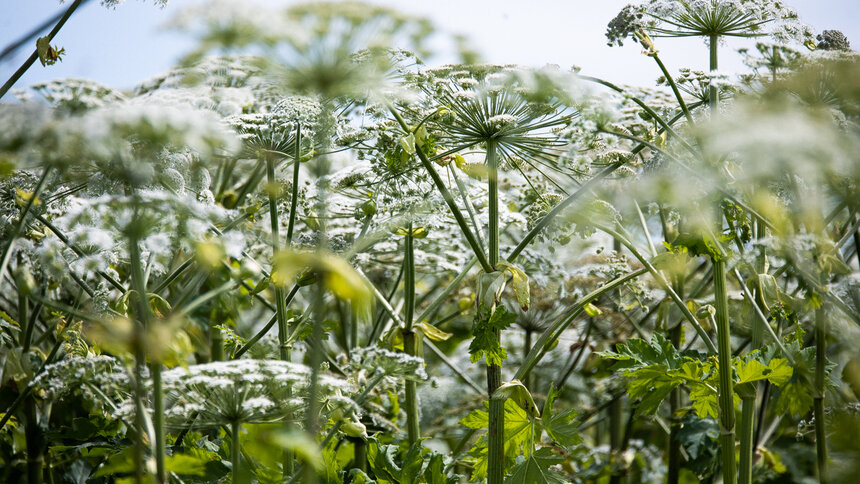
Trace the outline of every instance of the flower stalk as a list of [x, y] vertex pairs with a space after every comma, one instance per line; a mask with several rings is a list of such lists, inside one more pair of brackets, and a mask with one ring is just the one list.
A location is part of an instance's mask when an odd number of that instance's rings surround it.
[[720, 438], [723, 481], [727, 484], [734, 484], [737, 480], [735, 456], [735, 432], [734, 387], [730, 331], [730, 325], [728, 311], [728, 295], [726, 285], [726, 263], [723, 256], [714, 256], [712, 259], [714, 271], [715, 325], [717, 332], [717, 350], [719, 373], [719, 400]]
[[[491, 398], [501, 383], [501, 365], [487, 365], [487, 384], [489, 403], [488, 441], [488, 484], [502, 484], [504, 477], [504, 400]], [[496, 142], [490, 139], [487, 143], [486, 157], [488, 169], [489, 225], [488, 237], [489, 257], [489, 264], [494, 269], [499, 261], [499, 229], [498, 158]], [[499, 341], [501, 336], [499, 330], [495, 330], [495, 338]]]
[[[405, 316], [403, 332], [404, 351], [411, 356], [417, 356], [418, 350], [418, 339], [413, 327], [413, 322], [415, 306], [415, 276], [413, 224], [410, 220], [407, 226], [407, 233], [405, 237], [404, 286], [404, 308]], [[406, 408], [408, 440], [411, 446], [420, 440], [419, 408], [417, 398], [417, 384], [414, 380], [406, 379], [405, 384]]]

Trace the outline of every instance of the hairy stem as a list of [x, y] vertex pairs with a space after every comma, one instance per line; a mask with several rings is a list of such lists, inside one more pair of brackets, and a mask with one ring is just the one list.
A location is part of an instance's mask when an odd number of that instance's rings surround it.
[[[403, 331], [404, 351], [411, 356], [417, 356], [417, 338], [413, 328], [413, 321], [415, 306], [415, 278], [413, 225], [411, 221], [407, 224], [407, 234], [405, 238], [404, 309], [405, 318]], [[406, 380], [405, 387], [408, 441], [411, 445], [417, 442], [420, 438], [419, 410], [418, 406], [416, 381], [412, 380]]]
[[727, 484], [734, 484], [737, 478], [735, 456], [734, 450], [735, 446], [734, 432], [735, 422], [732, 358], [728, 309], [728, 296], [726, 286], [726, 263], [722, 257], [715, 257], [713, 261], [714, 271], [715, 323], [717, 331], [718, 346], [720, 422], [721, 428], [720, 438], [723, 480]]

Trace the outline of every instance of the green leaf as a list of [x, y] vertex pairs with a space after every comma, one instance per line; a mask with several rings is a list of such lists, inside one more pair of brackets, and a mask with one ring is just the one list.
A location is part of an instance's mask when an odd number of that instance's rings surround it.
[[43, 66], [52, 65], [61, 60], [62, 55], [66, 53], [64, 47], [58, 50], [50, 45], [50, 39], [46, 36], [37, 39], [36, 43], [37, 49], [37, 54], [41, 63]]
[[128, 447], [113, 455], [100, 467], [96, 471], [91, 477], [93, 478], [113, 475], [118, 474], [130, 473], [134, 471], [135, 467], [132, 454], [134, 448]]
[[421, 321], [413, 326], [413, 329], [417, 332], [419, 332], [429, 339], [433, 341], [444, 341], [449, 339], [453, 334], [441, 330], [436, 327], [429, 324], [425, 321]]
[[552, 450], [548, 448], [541, 448], [512, 469], [512, 475], [505, 481], [509, 483], [520, 484], [564, 484], [569, 482], [566, 478], [557, 472], [550, 469], [551, 466], [562, 462], [564, 458], [558, 455], [552, 453]]
[[180, 454], [176, 453], [166, 458], [165, 463], [165, 467], [167, 471], [185, 475], [202, 476], [207, 473], [207, 464], [214, 460], [220, 460], [216, 454], [193, 448], [184, 453]]
[[577, 414], [576, 410], [570, 409], [559, 412], [555, 412], [553, 408], [553, 404], [556, 398], [560, 393], [552, 384], [543, 408], [541, 418], [543, 426], [549, 437], [562, 446], [567, 447], [580, 443], [582, 440], [579, 434], [578, 425], [574, 420]]
[[703, 418], [709, 417], [717, 419], [719, 414], [718, 394], [713, 388], [704, 384], [692, 385], [689, 397], [698, 417]]
[[813, 396], [809, 390], [809, 386], [799, 381], [791, 381], [782, 386], [780, 393], [775, 406], [775, 411], [779, 414], [788, 413], [794, 416], [800, 416], [804, 415], [811, 409], [814, 400]]
[[473, 327], [473, 338], [469, 345], [470, 359], [473, 363], [478, 361], [483, 357], [488, 365], [500, 365], [507, 357], [506, 351], [501, 345], [495, 331], [500, 331], [505, 329], [515, 322], [516, 314], [508, 313], [504, 306], [500, 306], [491, 315], [487, 316], [488, 310], [478, 310]]
[[400, 144], [404, 151], [410, 155], [415, 154], [416, 150], [415, 145], [415, 136], [412, 132], [408, 135], [400, 138]]
[[673, 375], [664, 365], [654, 365], [639, 369], [627, 375], [634, 379], [628, 385], [630, 400], [637, 400], [635, 417], [651, 415], [655, 413], [662, 402], [674, 388], [683, 383], [684, 379]]
[[782, 386], [790, 380], [794, 370], [788, 365], [788, 360], [781, 358], [774, 358], [766, 365], [754, 359], [743, 361], [736, 363], [735, 368], [739, 379], [737, 383], [741, 384], [745, 383], [758, 381], [766, 379], [777, 386]]
[[638, 338], [630, 338], [625, 343], [617, 345], [617, 353], [609, 352], [599, 352], [598, 355], [604, 358], [616, 360], [618, 362], [610, 369], [615, 370], [633, 370], [654, 365], [663, 365], [668, 369], [678, 369], [685, 359], [679, 354], [670, 341], [659, 333], [655, 333], [652, 337], [650, 343]]
[[458, 422], [468, 428], [478, 430], [487, 428], [489, 420], [488, 416], [488, 412], [481, 410], [474, 410]]
[[[533, 422], [523, 410], [512, 400], [506, 400], [505, 405], [505, 420], [504, 433], [505, 447], [504, 452], [506, 470], [515, 464], [517, 456], [524, 454], [531, 455], [531, 442], [534, 437], [533, 430]], [[486, 477], [488, 463], [487, 436], [483, 435], [471, 448], [468, 453], [474, 463], [472, 479], [480, 479]], [[469, 428], [478, 429], [488, 428], [488, 414], [484, 411], [475, 411], [459, 422]]]

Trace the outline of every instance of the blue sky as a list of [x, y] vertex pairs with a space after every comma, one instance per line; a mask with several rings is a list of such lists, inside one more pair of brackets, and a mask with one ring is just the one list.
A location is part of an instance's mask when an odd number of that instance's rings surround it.
[[[380, 0], [376, 2], [410, 13], [427, 16], [445, 32], [466, 34], [486, 61], [540, 66], [550, 63], [566, 68], [576, 64], [586, 73], [622, 83], [650, 85], [659, 74], [653, 61], [640, 54], [639, 46], [629, 43], [622, 47], [607, 48], [604, 35], [605, 26], [628, 1], [622, 0], [435, 0], [431, 2], [411, 0]], [[161, 10], [150, 1], [128, 0], [114, 10], [101, 7], [98, 0], [92, 0], [71, 18], [54, 42], [67, 50], [64, 60], [55, 66], [43, 67], [37, 62], [15, 87], [20, 88], [37, 82], [64, 77], [86, 77], [117, 88], [128, 88], [169, 68], [181, 54], [190, 50], [192, 43], [188, 37], [160, 28], [177, 10], [200, 0], [172, 0]], [[860, 48], [860, 0], [796, 0], [789, 3], [799, 11], [803, 20], [818, 30], [835, 29], [843, 31], [856, 48]], [[0, 48], [68, 6], [55, 0], [2, 0], [0, 20]], [[707, 62], [707, 48], [700, 39], [660, 39], [658, 45], [662, 57], [672, 71], [680, 67], [704, 68]], [[743, 69], [737, 55], [731, 51], [745, 43], [736, 40], [722, 49], [721, 70], [736, 71]], [[31, 52], [30, 47], [0, 64], [0, 76], [5, 80]], [[259, 1], [264, 4], [289, 4], [285, 1]], [[442, 58], [438, 62], [454, 59]]]

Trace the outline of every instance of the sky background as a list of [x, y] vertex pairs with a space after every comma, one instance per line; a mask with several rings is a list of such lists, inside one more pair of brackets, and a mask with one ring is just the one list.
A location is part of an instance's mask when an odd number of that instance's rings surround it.
[[[630, 42], [621, 47], [608, 47], [604, 36], [606, 25], [628, 1], [624, 0], [377, 0], [372, 2], [431, 19], [442, 32], [465, 34], [485, 61], [536, 66], [556, 64], [565, 69], [577, 64], [586, 73], [618, 83], [652, 85], [660, 73], [652, 60], [640, 54], [641, 47]], [[128, 0], [114, 10], [102, 7], [97, 0], [93, 0], [76, 11], [52, 43], [67, 49], [63, 62], [43, 68], [38, 61], [14, 87], [21, 88], [43, 81], [67, 77], [88, 78], [116, 88], [127, 89], [170, 68], [182, 54], [192, 49], [193, 41], [189, 36], [164, 30], [162, 26], [182, 7], [198, 4], [201, 0], [171, 0], [163, 10], [150, 1]], [[835, 29], [844, 32], [855, 49], [860, 48], [860, 0], [794, 0], [789, 3], [801, 14], [801, 19], [818, 30]], [[69, 6], [56, 0], [0, 0], [0, 49]], [[683, 39], [658, 39], [657, 47], [671, 72], [683, 67], [707, 68], [707, 46], [698, 38]], [[744, 70], [735, 48], [753, 45], [748, 41], [736, 40], [721, 49], [720, 70], [738, 72]], [[0, 78], [7, 79], [33, 50], [28, 46], [15, 55], [0, 62]], [[269, 0], [256, 3], [274, 5], [286, 5], [296, 2]], [[428, 62], [436, 64], [457, 60], [450, 55]]]

